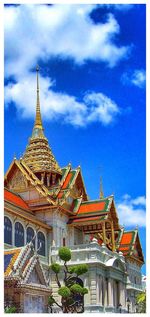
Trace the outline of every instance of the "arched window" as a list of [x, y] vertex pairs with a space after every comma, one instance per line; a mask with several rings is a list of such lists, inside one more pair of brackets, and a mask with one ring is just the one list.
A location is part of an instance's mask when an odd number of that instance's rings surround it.
[[24, 245], [24, 230], [23, 226], [20, 222], [16, 222], [15, 225], [15, 246], [18, 247], [19, 247]]
[[4, 243], [10, 244], [11, 246], [12, 242], [12, 223], [9, 218], [5, 216], [4, 219]]
[[45, 237], [43, 233], [39, 231], [37, 235], [37, 249], [39, 249], [38, 252], [39, 255], [45, 256]]
[[32, 239], [32, 243], [33, 243], [35, 249], [35, 237], [34, 239], [35, 234], [33, 228], [29, 227], [28, 227], [26, 232], [27, 238], [26, 242], [27, 241], [28, 244]]

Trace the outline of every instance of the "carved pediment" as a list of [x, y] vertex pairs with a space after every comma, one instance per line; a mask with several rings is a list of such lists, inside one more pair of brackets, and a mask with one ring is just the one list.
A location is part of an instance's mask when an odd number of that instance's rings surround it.
[[27, 283], [30, 284], [34, 283], [35, 284], [44, 284], [40, 282], [42, 281], [40, 279], [37, 271], [36, 268], [34, 268], [29, 277]]
[[17, 191], [18, 189], [18, 191], [22, 189], [24, 189], [28, 187], [28, 182], [26, 178], [19, 169], [16, 169], [11, 177], [8, 182], [8, 185], [7, 185], [9, 189], [15, 190]]

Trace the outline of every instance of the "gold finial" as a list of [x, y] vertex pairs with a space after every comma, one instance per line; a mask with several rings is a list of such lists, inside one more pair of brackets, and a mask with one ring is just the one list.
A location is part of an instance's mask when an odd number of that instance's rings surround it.
[[39, 67], [38, 64], [36, 68], [37, 76], [37, 96], [36, 111], [36, 116], [34, 128], [38, 128], [43, 130], [42, 121], [41, 119], [40, 106], [39, 90], [39, 79], [38, 75], [39, 71]]
[[102, 177], [100, 177], [100, 194], [99, 198], [102, 199], [104, 198], [103, 188], [102, 181]]

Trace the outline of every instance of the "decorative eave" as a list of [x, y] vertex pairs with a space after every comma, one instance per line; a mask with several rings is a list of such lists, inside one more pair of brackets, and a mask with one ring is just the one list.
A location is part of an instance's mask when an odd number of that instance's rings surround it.
[[[87, 196], [84, 184], [80, 166], [75, 169], [71, 169], [71, 167], [69, 164], [67, 171], [66, 169], [65, 177], [63, 179], [62, 185], [59, 191], [58, 192], [57, 198], [57, 202], [61, 205], [65, 204], [66, 200], [70, 194], [72, 189], [73, 189], [73, 187], [79, 175], [80, 175], [83, 187], [84, 189], [86, 197]], [[75, 173], [71, 182], [71, 185], [69, 180], [69, 183], [67, 188], [63, 188], [63, 186], [69, 173]], [[63, 194], [62, 198], [58, 198], [60, 192], [63, 192]]]
[[72, 217], [72, 211], [69, 210], [63, 207], [63, 206], [58, 205], [56, 206], [48, 206], [42, 207], [42, 211], [40, 207], [36, 207], [32, 208], [32, 211], [38, 213], [38, 212], [40, 213], [45, 212], [49, 212], [51, 213], [52, 211], [57, 209], [58, 210], [65, 214], [70, 216], [71, 215]]
[[42, 184], [40, 180], [36, 176], [26, 164], [23, 159], [19, 160], [17, 160], [15, 159], [11, 164], [6, 174], [5, 173], [5, 178], [6, 180], [11, 172], [11, 171], [14, 167], [16, 165], [26, 178], [31, 184], [32, 186], [36, 188], [36, 189], [39, 193], [40, 194], [44, 197], [45, 197], [49, 204], [56, 205], [56, 203], [50, 196], [49, 191], [46, 187], [46, 186]]
[[135, 261], [133, 262], [137, 262], [141, 265], [145, 264], [145, 261], [138, 258], [132, 255], [128, 254], [129, 255], [124, 255], [126, 259], [129, 259]]
[[108, 215], [107, 214], [105, 215], [100, 216], [86, 217], [74, 219], [69, 219], [68, 224], [70, 226], [81, 226], [86, 225], [97, 224], [101, 222], [102, 221], [106, 221], [108, 219]]

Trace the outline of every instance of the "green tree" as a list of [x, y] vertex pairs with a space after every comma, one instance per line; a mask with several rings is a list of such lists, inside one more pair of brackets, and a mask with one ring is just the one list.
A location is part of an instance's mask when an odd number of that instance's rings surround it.
[[146, 313], [146, 292], [147, 291], [143, 292], [137, 295], [136, 300], [137, 308], [138, 306], [137, 312], [140, 313]]
[[[63, 313], [79, 313], [84, 312], [84, 295], [88, 293], [88, 292], [87, 288], [83, 287], [83, 283], [81, 279], [78, 277], [80, 276], [88, 271], [88, 268], [86, 264], [75, 265], [70, 267], [69, 268], [67, 262], [71, 260], [71, 252], [69, 248], [65, 247], [61, 247], [59, 250], [58, 254], [60, 259], [64, 261], [62, 269], [59, 263], [52, 263], [51, 267], [50, 265], [51, 270], [55, 273], [55, 277], [58, 287], [58, 293], [61, 297], [61, 304], [58, 303], [55, 299], [53, 295], [53, 294], [49, 297], [49, 301], [48, 302], [51, 312], [53, 311], [53, 306], [56, 305], [61, 309]], [[63, 284], [62, 286], [59, 278], [59, 274], [63, 269], [64, 276], [63, 280]]]

